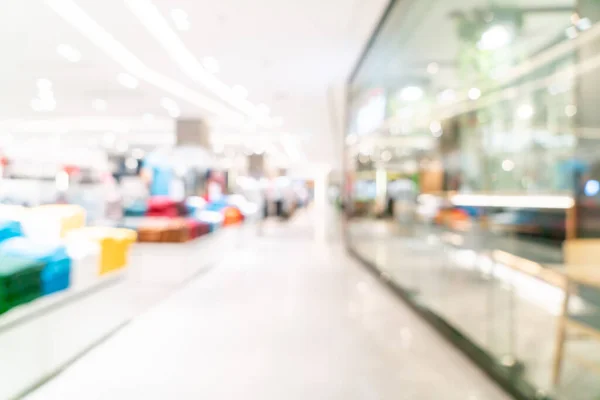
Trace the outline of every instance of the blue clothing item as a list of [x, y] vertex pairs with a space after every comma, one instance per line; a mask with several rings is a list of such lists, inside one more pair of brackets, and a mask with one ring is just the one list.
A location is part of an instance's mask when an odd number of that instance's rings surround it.
[[136, 217], [145, 216], [146, 212], [147, 212], [148, 206], [146, 201], [135, 201], [135, 202], [129, 205], [124, 208], [124, 216], [129, 217]]
[[152, 167], [152, 181], [151, 185], [150, 190], [152, 196], [168, 196], [170, 191], [170, 187], [172, 176], [172, 172], [170, 169], [162, 167]]
[[0, 242], [14, 237], [18, 237], [23, 236], [22, 229], [20, 222], [16, 221], [8, 220], [0, 220]]
[[217, 201], [211, 202], [206, 205], [205, 210], [210, 211], [221, 211], [228, 206], [227, 202], [224, 200], [219, 200]]
[[556, 175], [558, 179], [557, 185], [557, 189], [560, 190], [570, 191], [575, 189], [579, 183], [578, 180], [589, 171], [589, 166], [583, 161], [572, 158], [559, 163], [556, 166], [557, 171]]

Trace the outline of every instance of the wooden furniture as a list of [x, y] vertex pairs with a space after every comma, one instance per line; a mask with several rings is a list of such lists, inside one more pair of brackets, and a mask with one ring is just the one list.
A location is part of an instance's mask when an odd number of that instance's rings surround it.
[[[560, 383], [562, 365], [564, 360], [565, 352], [565, 346], [567, 339], [573, 337], [594, 339], [600, 341], [600, 262], [597, 261], [597, 257], [600, 252], [600, 239], [575, 239], [566, 241], [563, 246], [564, 250], [565, 264], [563, 268], [566, 280], [564, 301], [558, 323], [553, 366], [553, 381], [555, 385]], [[572, 311], [570, 302], [575, 295], [584, 301], [586, 305], [582, 310]], [[589, 360], [572, 356], [578, 362], [588, 368], [600, 371], [600, 366]]]

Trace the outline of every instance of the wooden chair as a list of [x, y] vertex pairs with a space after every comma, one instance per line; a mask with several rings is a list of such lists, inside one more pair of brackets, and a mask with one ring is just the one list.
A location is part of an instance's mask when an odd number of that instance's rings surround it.
[[[565, 263], [563, 267], [566, 280], [565, 287], [565, 296], [558, 325], [553, 368], [553, 381], [556, 386], [560, 383], [561, 369], [563, 363], [565, 342], [569, 336], [585, 337], [600, 341], [600, 262], [597, 257], [600, 253], [600, 239], [575, 239], [565, 241], [563, 246]], [[582, 313], [572, 313], [570, 309], [570, 301], [573, 295], [577, 295], [590, 306], [590, 310]], [[593, 362], [576, 357], [572, 357], [581, 364], [592, 369], [600, 371], [600, 365], [595, 365]]]

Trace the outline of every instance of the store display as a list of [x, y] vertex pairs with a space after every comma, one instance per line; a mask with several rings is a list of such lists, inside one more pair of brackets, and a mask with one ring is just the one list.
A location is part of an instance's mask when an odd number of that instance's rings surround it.
[[0, 258], [0, 314], [4, 313], [9, 310], [17, 306], [34, 300], [38, 298], [42, 295], [42, 285], [41, 276], [42, 272], [45, 267], [45, 263], [38, 261], [16, 257], [4, 256]]
[[223, 221], [224, 226], [232, 225], [237, 224], [242, 222], [244, 218], [242, 214], [238, 208], [230, 206], [224, 208], [223, 212], [224, 218], [224, 223]]
[[103, 227], [86, 227], [72, 232], [72, 235], [81, 239], [85, 239], [98, 244], [100, 248], [100, 255], [99, 274], [102, 275], [122, 269], [126, 266], [130, 246], [136, 241], [138, 235], [134, 230], [121, 228]]
[[21, 222], [23, 229], [24, 236], [43, 242], [54, 241], [58, 241], [63, 238], [72, 230], [85, 226], [86, 222], [86, 214], [84, 208], [76, 205], [60, 204], [52, 204], [32, 208], [23, 214]]
[[0, 243], [0, 254], [12, 257], [16, 257], [37, 262], [43, 263], [44, 267], [41, 276], [42, 294], [46, 295], [67, 289], [70, 285], [71, 265], [71, 260], [67, 254], [65, 246], [61, 246], [42, 244], [31, 239], [23, 237], [16, 237]]

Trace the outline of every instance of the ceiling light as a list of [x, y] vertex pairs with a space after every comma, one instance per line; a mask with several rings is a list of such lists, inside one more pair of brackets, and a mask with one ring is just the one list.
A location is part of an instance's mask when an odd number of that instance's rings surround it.
[[52, 83], [50, 80], [43, 78], [41, 78], [36, 81], [37, 86], [39, 90], [50, 90], [52, 87]]
[[270, 109], [266, 104], [262, 103], [258, 105], [257, 108], [262, 115], [267, 115], [270, 113]]
[[438, 73], [440, 68], [438, 63], [432, 62], [433, 63], [429, 63], [427, 67], [427, 71], [428, 73], [433, 75]]
[[566, 36], [570, 39], [575, 39], [578, 35], [578, 31], [576, 27], [574, 26], [568, 27], [565, 31]]
[[477, 88], [471, 88], [468, 92], [468, 98], [472, 100], [476, 100], [480, 98], [481, 96], [481, 90]]
[[584, 188], [584, 192], [588, 197], [592, 197], [597, 195], [600, 191], [600, 183], [596, 180], [591, 180], [587, 181]]
[[184, 10], [180, 9], [173, 9], [171, 12], [171, 17], [173, 20], [175, 26], [178, 30], [182, 31], [186, 31], [190, 29], [190, 23], [188, 19], [188, 15]]
[[438, 102], [443, 104], [447, 104], [451, 103], [456, 100], [456, 94], [454, 90], [450, 89], [446, 89], [438, 94], [437, 98]]
[[515, 166], [515, 163], [511, 160], [507, 160], [509, 159], [502, 161], [502, 169], [507, 172], [509, 172], [513, 170]]
[[424, 92], [423, 91], [420, 87], [414, 86], [408, 86], [401, 90], [400, 94], [400, 98], [404, 101], [410, 102], [420, 100], [423, 96]]
[[532, 118], [534, 114], [534, 109], [531, 105], [527, 104], [522, 104], [524, 105], [520, 105], [517, 109], [517, 114], [518, 118], [523, 120], [527, 120]]
[[105, 100], [101, 99], [95, 99], [92, 104], [94, 109], [97, 111], [105, 111], [107, 108], [107, 103]]
[[579, 30], [583, 31], [587, 30], [591, 28], [592, 24], [590, 19], [586, 17], [587, 18], [582, 18], [577, 21], [576, 25]]
[[253, 119], [261, 119], [265, 117], [260, 115], [254, 104], [234, 94], [229, 86], [217, 79], [215, 75], [219, 70], [218, 62], [212, 57], [206, 57], [201, 63], [193, 52], [189, 50], [167, 20], [150, 0], [125, 0], [125, 3], [150, 33], [162, 46], [168, 54], [189, 77], [202, 85], [222, 100]]
[[565, 113], [568, 117], [572, 117], [576, 115], [577, 111], [577, 107], [574, 105], [567, 105], [565, 108]]
[[495, 50], [503, 47], [510, 43], [512, 38], [512, 34], [510, 30], [505, 26], [501, 25], [494, 25], [487, 30], [483, 33], [480, 40], [477, 45], [480, 50]]
[[442, 130], [441, 123], [438, 121], [432, 121], [430, 124], [430, 130], [432, 134], [436, 137], [437, 137], [441, 136]]
[[248, 92], [247, 89], [240, 85], [237, 85], [233, 86], [232, 90], [235, 95], [241, 98], [245, 98], [248, 96]]
[[388, 150], [386, 150], [381, 153], [381, 159], [386, 162], [389, 162], [392, 158], [392, 153]]
[[[136, 77], [164, 91], [187, 101], [202, 109], [227, 119], [234, 124], [244, 124], [244, 117], [218, 101], [191, 89], [190, 87], [179, 82], [150, 68], [126, 47], [109, 33], [92, 18], [73, 0], [46, 0], [46, 2], [54, 11], [68, 22], [108, 55], [124, 69]], [[138, 5], [152, 10], [158, 15], [166, 29], [171, 32], [170, 39], [178, 39], [177, 35], [171, 30], [169, 25], [152, 4], [146, 1], [138, 0], [134, 1], [127, 1], [127, 5], [132, 8]], [[160, 24], [155, 19], [142, 20], [149, 30]], [[158, 39], [162, 39], [161, 35], [166, 37], [162, 30], [155, 35]], [[173, 43], [169, 41], [162, 44], [169, 50], [165, 45]], [[135, 13], [141, 19], [141, 13]], [[226, 92], [231, 93], [228, 87]]]
[[154, 115], [150, 113], [144, 113], [142, 118], [145, 123], [150, 123], [154, 121]]
[[143, 150], [139, 148], [134, 148], [132, 151], [132, 155], [135, 159], [139, 160], [143, 158], [145, 154]]
[[117, 77], [118, 82], [125, 87], [130, 89], [134, 89], [138, 87], [139, 83], [138, 79], [126, 73], [120, 73]]
[[81, 54], [75, 49], [71, 46], [66, 44], [61, 44], [57, 46], [57, 53], [69, 61], [75, 63], [75, 62], [79, 62], [81, 59]]
[[202, 63], [204, 67], [209, 73], [213, 74], [217, 74], [219, 71], [219, 64], [217, 60], [215, 58], [211, 57], [204, 57]]

